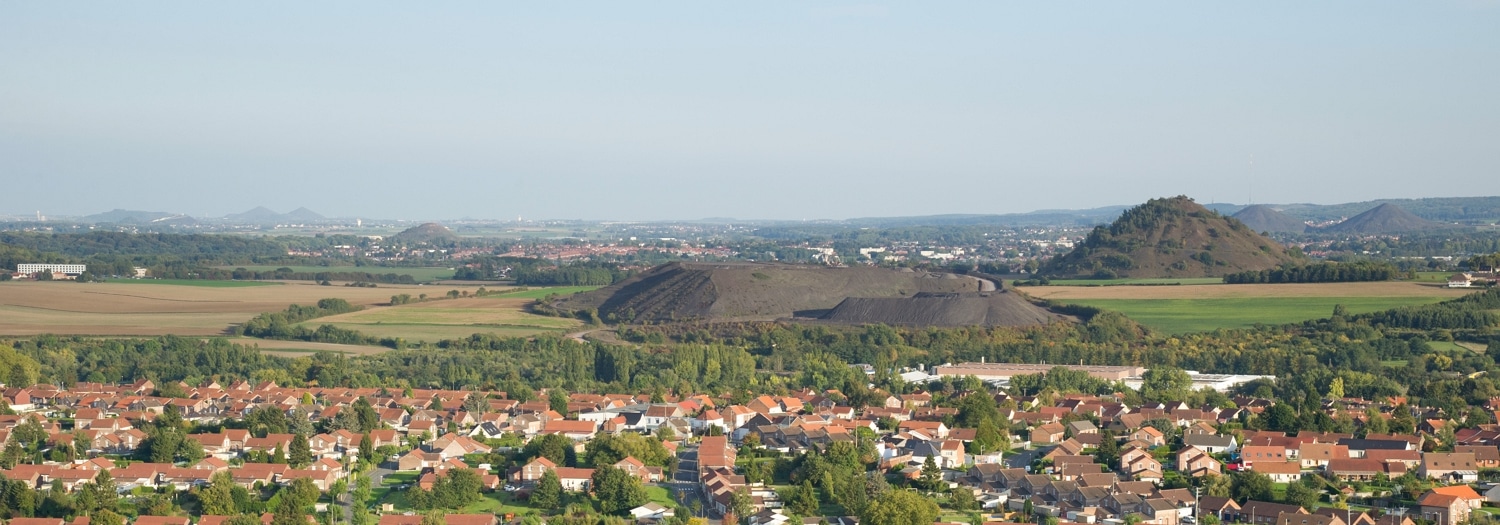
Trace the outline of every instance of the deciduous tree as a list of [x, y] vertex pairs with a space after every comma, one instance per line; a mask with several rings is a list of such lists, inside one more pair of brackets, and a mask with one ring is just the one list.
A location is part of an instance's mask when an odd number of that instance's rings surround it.
[[892, 490], [873, 500], [863, 514], [859, 515], [861, 525], [930, 525], [935, 522], [940, 513], [940, 508], [933, 501], [914, 492], [902, 490]]
[[619, 514], [641, 505], [648, 501], [648, 497], [643, 486], [638, 479], [625, 471], [611, 466], [597, 466], [591, 479], [591, 484], [595, 497], [599, 503], [601, 511], [607, 514]]

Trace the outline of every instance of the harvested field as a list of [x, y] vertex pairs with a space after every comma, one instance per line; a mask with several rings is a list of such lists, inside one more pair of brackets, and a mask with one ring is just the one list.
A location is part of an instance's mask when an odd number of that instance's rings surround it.
[[316, 319], [310, 322], [368, 324], [427, 324], [450, 325], [496, 324], [559, 329], [570, 328], [579, 325], [578, 321], [564, 318], [543, 316], [525, 312], [525, 306], [532, 300], [503, 297], [484, 297], [440, 300], [390, 307], [377, 307], [350, 313]]
[[1223, 277], [1200, 277], [1198, 278], [1131, 278], [1109, 279], [1052, 279], [1049, 286], [1118, 286], [1141, 285], [1196, 285], [1223, 284]]
[[156, 285], [194, 286], [203, 287], [230, 288], [264, 286], [274, 286], [280, 284], [276, 282], [260, 281], [209, 280], [203, 279], [110, 279], [107, 283], [116, 284]]
[[42, 334], [77, 335], [222, 335], [231, 326], [245, 321], [259, 313], [282, 310], [292, 304], [311, 304], [322, 298], [337, 297], [364, 306], [387, 303], [393, 294], [427, 292], [429, 287], [384, 285], [379, 288], [361, 288], [295, 283], [248, 287], [150, 286], [138, 284], [17, 281], [0, 283], [0, 335], [23, 336]]
[[576, 320], [532, 314], [525, 311], [525, 306], [533, 300], [524, 298], [487, 296], [482, 298], [470, 298], [437, 300], [391, 307], [374, 307], [362, 311], [310, 320], [302, 324], [310, 328], [328, 324], [377, 337], [399, 337], [411, 341], [433, 341], [461, 338], [477, 333], [491, 333], [504, 336], [528, 336], [546, 332], [559, 332], [579, 326], [580, 322]]

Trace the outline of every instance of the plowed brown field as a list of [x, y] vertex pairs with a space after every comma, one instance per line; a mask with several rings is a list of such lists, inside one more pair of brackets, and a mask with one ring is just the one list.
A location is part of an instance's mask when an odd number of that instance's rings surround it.
[[281, 310], [292, 304], [312, 304], [323, 298], [344, 298], [353, 304], [366, 306], [388, 302], [391, 296], [400, 293], [434, 293], [436, 289], [431, 287], [384, 285], [378, 288], [364, 288], [294, 283], [272, 286], [222, 288], [193, 286], [24, 281], [0, 283], [0, 336], [22, 336], [42, 334], [75, 335], [222, 335], [233, 325], [247, 320], [259, 313]]

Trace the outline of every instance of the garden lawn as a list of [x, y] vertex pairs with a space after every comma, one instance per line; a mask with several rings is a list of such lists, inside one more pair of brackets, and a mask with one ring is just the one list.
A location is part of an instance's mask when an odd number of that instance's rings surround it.
[[645, 487], [649, 500], [669, 508], [675, 508], [678, 504], [673, 498], [671, 491], [665, 487], [654, 485], [649, 485]]

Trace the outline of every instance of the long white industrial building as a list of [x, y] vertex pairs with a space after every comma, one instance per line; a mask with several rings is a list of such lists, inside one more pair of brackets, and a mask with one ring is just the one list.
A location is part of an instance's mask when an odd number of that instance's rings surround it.
[[[934, 368], [937, 377], [951, 377], [974, 376], [983, 381], [1004, 387], [1009, 385], [1010, 378], [1016, 375], [1045, 373], [1056, 367], [1084, 372], [1093, 377], [1109, 381], [1121, 381], [1128, 387], [1138, 389], [1142, 386], [1147, 368], [1131, 366], [1010, 363], [970, 363], [940, 365]], [[1274, 379], [1274, 376], [1201, 373], [1197, 371], [1186, 370], [1192, 381], [1191, 390], [1207, 388], [1226, 393], [1239, 385], [1259, 379]], [[927, 378], [927, 374], [915, 373]]]
[[17, 264], [17, 272], [21, 274], [30, 275], [50, 270], [53, 274], [80, 275], [86, 271], [86, 265], [82, 264]]

